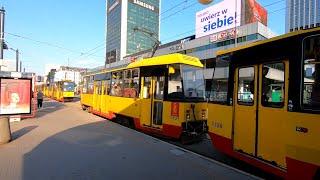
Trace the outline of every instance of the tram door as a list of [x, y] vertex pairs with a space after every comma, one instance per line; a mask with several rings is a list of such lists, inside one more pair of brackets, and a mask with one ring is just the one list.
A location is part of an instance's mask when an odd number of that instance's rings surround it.
[[101, 81], [96, 81], [94, 85], [94, 89], [93, 102], [93, 109], [97, 111], [100, 111], [100, 107], [101, 101], [100, 103], [101, 95]]
[[161, 128], [162, 123], [163, 105], [164, 86], [165, 78], [164, 76], [145, 76], [144, 78], [143, 76], [144, 83], [142, 91], [143, 92], [143, 96], [141, 114], [144, 119], [143, 121], [144, 125], [154, 127]]
[[256, 126], [257, 94], [257, 78], [258, 72], [257, 74], [258, 66], [249, 66], [247, 67], [240, 67], [236, 69], [235, 76], [235, 94], [234, 111], [233, 142], [233, 146], [234, 150], [238, 151], [243, 152], [250, 155], [256, 155]]
[[165, 77], [163, 76], [153, 76], [152, 79], [152, 90], [151, 103], [152, 107], [151, 125], [154, 126], [158, 126], [162, 125], [163, 104], [164, 88], [165, 81]]
[[288, 91], [288, 65], [287, 61], [268, 63], [245, 67], [240, 67], [236, 69], [235, 76], [235, 100], [234, 107], [233, 146], [234, 150], [248, 154], [264, 160], [282, 168], [286, 168], [285, 159], [284, 132], [283, 128], [286, 120], [287, 105], [286, 98]]

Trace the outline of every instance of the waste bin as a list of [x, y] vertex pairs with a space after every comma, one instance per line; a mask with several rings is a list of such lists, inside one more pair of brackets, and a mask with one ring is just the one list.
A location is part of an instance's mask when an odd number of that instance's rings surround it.
[[9, 119], [8, 117], [0, 117], [0, 144], [4, 144], [9, 142], [11, 139], [11, 133]]

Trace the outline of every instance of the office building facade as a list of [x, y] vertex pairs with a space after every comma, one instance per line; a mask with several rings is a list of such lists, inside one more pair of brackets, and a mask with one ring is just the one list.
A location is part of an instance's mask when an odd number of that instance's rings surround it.
[[320, 0], [287, 0], [286, 9], [286, 32], [290, 32], [295, 31], [302, 29], [307, 29], [311, 28], [318, 27], [320, 26]]
[[152, 47], [159, 38], [159, 29], [160, 23], [159, 19], [160, 5], [160, 0], [107, 0], [106, 3], [106, 61], [106, 65], [122, 60], [125, 56], [141, 51], [152, 48]]

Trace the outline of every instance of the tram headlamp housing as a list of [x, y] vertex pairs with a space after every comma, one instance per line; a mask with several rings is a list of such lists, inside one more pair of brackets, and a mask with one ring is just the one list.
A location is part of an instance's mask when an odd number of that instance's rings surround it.
[[186, 110], [186, 120], [189, 121], [190, 121], [190, 110]]
[[205, 120], [206, 118], [206, 111], [207, 110], [203, 109], [202, 108], [201, 115], [202, 120]]
[[169, 66], [168, 69], [169, 74], [174, 74], [175, 72], [175, 68], [173, 66]]

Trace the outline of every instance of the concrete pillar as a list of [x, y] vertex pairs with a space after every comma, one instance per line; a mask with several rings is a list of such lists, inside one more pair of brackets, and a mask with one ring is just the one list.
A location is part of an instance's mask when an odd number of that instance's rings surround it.
[[8, 143], [11, 139], [11, 133], [9, 119], [8, 117], [0, 117], [0, 145], [3, 144], [4, 144]]

